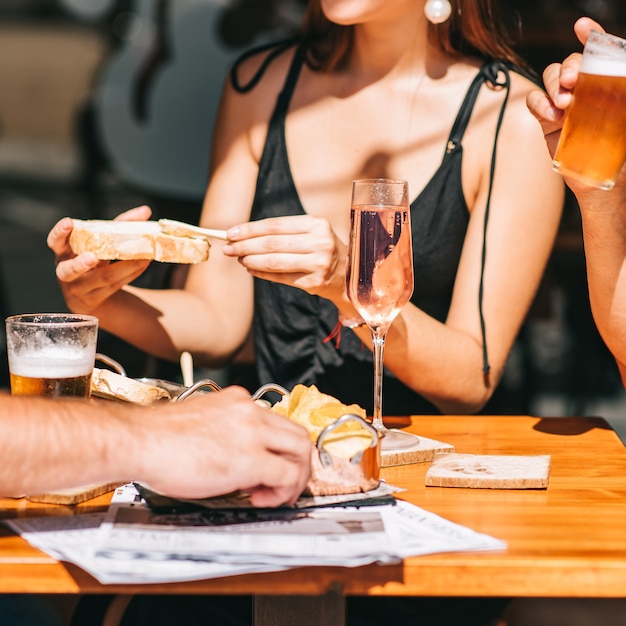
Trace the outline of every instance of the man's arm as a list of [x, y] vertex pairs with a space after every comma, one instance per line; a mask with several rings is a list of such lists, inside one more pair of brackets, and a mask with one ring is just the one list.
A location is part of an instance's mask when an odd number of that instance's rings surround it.
[[[622, 380], [626, 384], [626, 168], [624, 166], [613, 190], [607, 191], [598, 190], [566, 177], [565, 181], [576, 196], [581, 212], [590, 302], [594, 319], [601, 336], [617, 361]], [[552, 156], [557, 144], [566, 110], [571, 101], [572, 90], [577, 79], [581, 58], [580, 53], [574, 53], [560, 64], [552, 64], [547, 67], [543, 75], [546, 92], [535, 91], [528, 95], [527, 103], [530, 110], [541, 124], [548, 147]], [[574, 27], [578, 39], [584, 44], [591, 30], [604, 30], [598, 23], [588, 18], [580, 18]]]
[[176, 497], [211, 497], [240, 489], [250, 492], [253, 504], [260, 506], [274, 506], [295, 501], [304, 488], [310, 472], [311, 444], [305, 429], [255, 404], [244, 389], [232, 387], [212, 394], [201, 394], [179, 403], [169, 403], [147, 408], [97, 400], [89, 402], [0, 395], [0, 490], [3, 495], [17, 495], [102, 482], [140, 480], [158, 491]]

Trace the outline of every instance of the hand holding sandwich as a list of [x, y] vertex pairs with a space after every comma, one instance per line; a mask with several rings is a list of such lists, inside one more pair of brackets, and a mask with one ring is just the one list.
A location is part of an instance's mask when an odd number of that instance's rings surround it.
[[[164, 359], [177, 360], [182, 351], [190, 351], [199, 365], [218, 367], [232, 358], [246, 341], [252, 318], [252, 294], [242, 282], [252, 281], [238, 261], [219, 253], [225, 231], [198, 229], [170, 219], [167, 224], [151, 220], [151, 209], [145, 205], [122, 213], [114, 220], [79, 220], [64, 218], [53, 227], [48, 236], [48, 246], [55, 252], [57, 277], [67, 305], [72, 312], [89, 313], [98, 317], [101, 328], [117, 336], [140, 349]], [[185, 288], [149, 289], [130, 284], [148, 268], [151, 259], [190, 266]], [[169, 226], [186, 226], [185, 233], [173, 232]], [[211, 263], [205, 263], [212, 245], [217, 246], [215, 253], [211, 251]], [[217, 224], [224, 229], [228, 224]], [[204, 329], [199, 337], [198, 328]]]
[[[70, 247], [69, 238], [73, 228], [73, 220], [67, 217], [59, 221], [48, 234], [47, 243], [55, 255], [56, 273], [64, 298], [70, 310], [79, 313], [91, 313], [97, 310], [107, 299], [141, 275], [149, 267], [150, 260], [133, 260], [114, 263], [99, 260], [94, 252], [86, 252], [76, 255]], [[150, 219], [151, 211], [146, 205], [123, 212], [116, 219], [120, 221], [144, 221]]]

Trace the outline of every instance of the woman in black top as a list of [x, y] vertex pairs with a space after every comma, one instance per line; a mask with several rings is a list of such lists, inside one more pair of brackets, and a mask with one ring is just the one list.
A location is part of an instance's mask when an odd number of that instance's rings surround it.
[[[538, 285], [557, 232], [564, 188], [551, 166], [538, 125], [524, 104], [533, 82], [511, 68], [520, 64], [497, 17], [497, 0], [452, 0], [452, 16], [444, 24], [431, 25], [424, 16], [425, 0], [311, 0], [296, 44], [273, 47], [242, 60], [225, 86], [214, 137], [210, 178], [200, 225], [228, 229], [229, 243], [213, 242], [210, 261], [192, 268], [183, 290], [151, 291], [125, 286], [147, 267], [142, 261], [99, 264], [92, 254], [73, 257], [67, 244], [72, 220], [63, 220], [51, 231], [48, 242], [58, 257], [57, 274], [70, 309], [97, 315], [103, 328], [156, 355], [176, 360], [183, 349], [192, 352], [197, 363], [218, 364], [232, 360], [253, 331], [260, 382], [313, 383], [345, 402], [371, 406], [372, 361], [369, 329], [337, 327], [338, 320], [357, 316], [344, 294], [351, 181], [363, 177], [401, 178], [410, 181], [416, 292], [389, 330], [385, 354], [385, 413], [475, 412], [489, 399], [502, 373], [509, 352]], [[349, 598], [347, 623], [361, 626], [393, 620], [395, 624], [484, 624], [503, 608], [500, 599]], [[123, 624], [245, 624], [250, 620], [250, 598], [178, 599], [136, 598]], [[124, 219], [148, 219], [148, 207], [128, 211]]]
[[[215, 131], [210, 178], [200, 225], [228, 229], [229, 243], [214, 242], [209, 262], [191, 268], [184, 290], [153, 291], [124, 286], [146, 267], [142, 261], [100, 266], [91, 254], [73, 258], [66, 244], [72, 222], [63, 220], [51, 232], [49, 241], [59, 260], [57, 272], [70, 309], [97, 315], [103, 328], [154, 354], [175, 360], [183, 349], [193, 352], [196, 362], [215, 365], [231, 361], [253, 331], [260, 382], [315, 384], [344, 401], [371, 408], [372, 360], [368, 328], [338, 328], [338, 320], [357, 316], [344, 294], [346, 249], [352, 179], [368, 177], [406, 178], [412, 196], [415, 278], [414, 296], [390, 328], [385, 351], [385, 414], [479, 411], [495, 390], [516, 335], [536, 291], [558, 228], [563, 196], [562, 180], [552, 172], [539, 127], [525, 106], [525, 96], [535, 85], [512, 67], [520, 65], [499, 22], [496, 0], [452, 0], [452, 16], [442, 24], [429, 24], [423, 0], [311, 0], [297, 43], [270, 48], [241, 60], [226, 84]], [[147, 219], [150, 210], [145, 207], [128, 212], [125, 219]]]

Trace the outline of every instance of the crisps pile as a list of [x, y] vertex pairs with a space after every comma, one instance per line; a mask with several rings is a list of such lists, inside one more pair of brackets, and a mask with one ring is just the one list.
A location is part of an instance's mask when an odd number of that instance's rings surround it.
[[[312, 443], [316, 443], [321, 432], [340, 417], [347, 414], [354, 414], [366, 419], [366, 411], [358, 405], [345, 405], [332, 396], [320, 392], [315, 385], [308, 387], [298, 383], [289, 395], [285, 395], [282, 400], [273, 406], [271, 410], [288, 418], [306, 428], [309, 433]], [[373, 440], [372, 434], [356, 420], [346, 423], [328, 435], [324, 440], [324, 449], [330, 454], [339, 458], [350, 459], [356, 454], [370, 447]]]

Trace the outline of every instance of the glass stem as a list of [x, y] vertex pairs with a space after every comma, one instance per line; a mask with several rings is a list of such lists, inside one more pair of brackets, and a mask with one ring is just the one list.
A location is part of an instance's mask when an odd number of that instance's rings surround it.
[[383, 374], [383, 357], [386, 334], [386, 328], [372, 329], [372, 337], [374, 356], [374, 389], [373, 418], [372, 425], [378, 430], [386, 430], [382, 417], [382, 396]]

